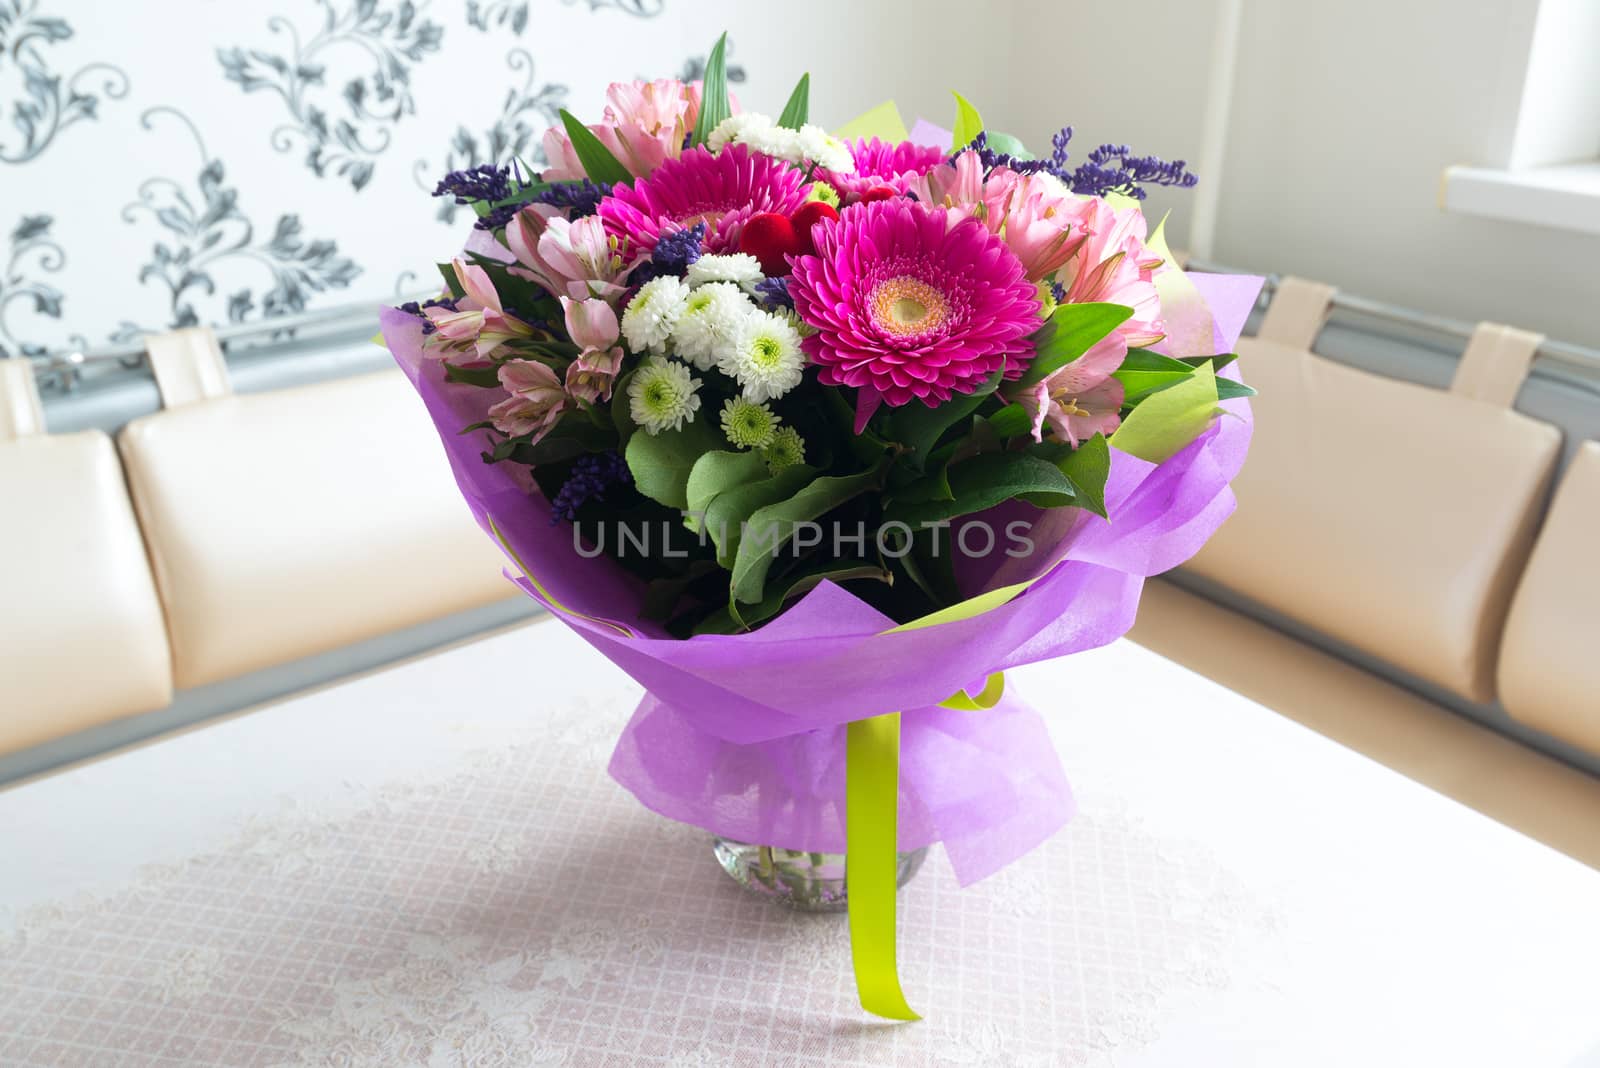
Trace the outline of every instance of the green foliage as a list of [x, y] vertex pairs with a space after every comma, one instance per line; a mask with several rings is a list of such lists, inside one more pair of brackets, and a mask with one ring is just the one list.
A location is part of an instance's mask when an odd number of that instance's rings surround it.
[[498, 377], [498, 369], [497, 365], [466, 367], [461, 366], [445, 360], [444, 365], [444, 377], [447, 382], [465, 384], [482, 388], [498, 388], [500, 385]]
[[1017, 497], [1048, 507], [1072, 504], [1077, 492], [1073, 483], [1054, 462], [1025, 452], [995, 452], [981, 455], [952, 466], [948, 476], [953, 499], [916, 502], [895, 501], [885, 511], [885, 521], [897, 521], [916, 527], [982, 511]]
[[786, 468], [774, 475], [727, 489], [712, 499], [706, 507], [702, 523], [716, 548], [718, 563], [731, 571], [736, 560], [745, 524], [757, 510], [792, 497], [816, 478], [817, 470], [808, 465], [801, 464]]
[[628, 440], [624, 456], [640, 493], [668, 507], [682, 510], [688, 507], [687, 489], [690, 473], [702, 455], [721, 445], [720, 436], [710, 429], [706, 420], [702, 417], [675, 430], [665, 430], [656, 434], [634, 432]]
[[[714, 451], [705, 453], [693, 464], [686, 486], [687, 511], [691, 513], [703, 513], [717, 496], [736, 486], [767, 479], [769, 475], [765, 461], [758, 451]], [[699, 529], [700, 519], [692, 514], [685, 520], [690, 529]]]
[[998, 387], [1004, 372], [1003, 367], [998, 369], [971, 394], [957, 395], [944, 404], [931, 408], [919, 402], [912, 402], [892, 411], [885, 421], [889, 436], [910, 450], [907, 460], [916, 469], [922, 469], [928, 463], [935, 445], [946, 431], [958, 423], [966, 421]]
[[851, 475], [818, 477], [789, 498], [756, 509], [750, 516], [734, 560], [731, 591], [733, 602], [757, 603], [763, 598], [767, 573], [777, 555], [793, 535], [797, 526], [817, 519], [855, 497], [882, 485], [884, 463], [877, 468]]
[[561, 108], [559, 113], [576, 155], [588, 178], [595, 182], [611, 184], [631, 182], [632, 174], [599, 139], [571, 113]]
[[712, 49], [708, 57], [703, 83], [701, 104], [692, 138], [692, 144], [703, 144], [714, 129], [732, 114], [728, 94], [725, 60], [727, 35], [724, 31]]
[[808, 122], [809, 114], [809, 71], [800, 78], [777, 121], [777, 125], [781, 127], [796, 130]]
[[1020, 140], [1012, 135], [993, 130], [989, 130], [986, 137], [988, 147], [995, 151], [1012, 157], [1019, 160], [1030, 160], [1035, 158], [1026, 148]]
[[440, 263], [436, 265], [446, 288], [452, 298], [457, 299], [464, 297], [465, 293], [454, 271], [453, 264], [449, 263]]
[[1054, 312], [1037, 344], [1037, 356], [1018, 382], [1021, 387], [1037, 382], [1081, 356], [1133, 314], [1132, 308], [1106, 303], [1063, 304]]
[[1124, 385], [1124, 405], [1132, 405], [1145, 396], [1185, 379], [1194, 372], [1194, 367], [1185, 362], [1144, 349], [1134, 349], [1129, 351], [1122, 365], [1113, 375]]
[[1104, 500], [1104, 492], [1110, 469], [1110, 452], [1106, 437], [1097, 433], [1056, 462], [1057, 467], [1072, 482], [1075, 492], [1074, 504], [1103, 518], [1107, 516]]

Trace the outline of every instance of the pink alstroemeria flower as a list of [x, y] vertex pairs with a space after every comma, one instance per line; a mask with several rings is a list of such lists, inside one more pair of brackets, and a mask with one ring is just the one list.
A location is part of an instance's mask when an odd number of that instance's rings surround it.
[[1094, 208], [1090, 198], [1074, 196], [1057, 182], [1032, 175], [1019, 177], [1012, 187], [1012, 195], [1003, 215], [1001, 234], [1008, 247], [1023, 264], [1030, 281], [1039, 282], [1054, 274], [1075, 256], [1088, 239]]
[[568, 407], [569, 399], [560, 379], [549, 367], [536, 361], [513, 359], [500, 364], [498, 379], [511, 396], [489, 408], [488, 415], [495, 428], [505, 434], [513, 437], [530, 434], [535, 442], [547, 434]]
[[603, 300], [593, 299], [578, 301], [561, 297], [568, 333], [582, 351], [568, 368], [566, 374], [566, 389], [569, 395], [592, 404], [610, 398], [614, 381], [621, 367], [624, 352], [618, 344], [620, 334], [618, 320], [614, 309]]
[[456, 310], [438, 306], [426, 308], [424, 313], [436, 329], [428, 338], [428, 347], [445, 356], [470, 351], [483, 360], [508, 340], [535, 336], [535, 331], [531, 326], [505, 313], [498, 294], [484, 269], [458, 259], [453, 262], [453, 270], [465, 296], [456, 301]]
[[1087, 239], [1056, 275], [1066, 292], [1062, 303], [1105, 302], [1131, 307], [1135, 313], [1116, 330], [1129, 347], [1142, 347], [1158, 343], [1166, 334], [1154, 278], [1164, 261], [1145, 247], [1146, 220], [1137, 206], [1118, 211], [1101, 198], [1088, 198], [1083, 202], [1091, 207]]
[[[669, 79], [649, 81], [620, 82], [609, 85], [602, 122], [588, 127], [634, 177], [645, 177], [667, 160], [680, 157], [685, 139], [698, 119], [701, 95], [700, 85]], [[547, 181], [583, 180], [585, 172], [564, 129], [557, 125], [546, 131], [542, 142], [549, 165], [541, 175]]]
[[626, 279], [634, 264], [624, 261], [618, 241], [606, 232], [603, 220], [594, 215], [571, 221], [546, 205], [534, 205], [518, 213], [506, 229], [506, 241], [521, 268], [513, 270], [528, 277], [553, 294], [581, 301], [595, 296], [613, 304], [627, 292]]
[[1082, 355], [1034, 384], [1009, 391], [1009, 399], [1022, 405], [1031, 417], [1033, 440], [1042, 441], [1044, 425], [1048, 424], [1056, 438], [1076, 447], [1084, 440], [1098, 433], [1110, 434], [1120, 424], [1120, 408], [1125, 395], [1123, 384], [1112, 376], [1126, 358], [1128, 345], [1120, 335], [1113, 332]]
[[998, 233], [1005, 221], [1020, 176], [1005, 168], [998, 168], [986, 176], [984, 166], [977, 152], [969, 149], [957, 155], [954, 161], [933, 168], [908, 186], [918, 201], [931, 208], [946, 208], [951, 227], [966, 217], [975, 217], [993, 233]]

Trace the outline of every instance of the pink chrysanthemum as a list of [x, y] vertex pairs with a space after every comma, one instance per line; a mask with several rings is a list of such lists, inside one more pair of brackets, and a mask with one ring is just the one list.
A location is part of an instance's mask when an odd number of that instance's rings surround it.
[[799, 316], [818, 332], [802, 341], [824, 384], [859, 388], [857, 431], [882, 401], [897, 407], [917, 398], [932, 408], [958, 393], [970, 393], [1001, 365], [1019, 374], [1032, 351], [1026, 337], [1040, 325], [1040, 302], [1020, 263], [1001, 240], [972, 218], [950, 224], [948, 212], [899, 198], [852, 206], [835, 224], [815, 228], [817, 254], [793, 258], [789, 290]]
[[848, 204], [857, 200], [869, 189], [885, 186], [903, 195], [915, 180], [944, 161], [945, 152], [937, 147], [919, 145], [910, 141], [884, 142], [875, 137], [871, 139], [856, 139], [846, 142], [856, 167], [854, 174], [843, 174], [827, 171], [819, 172], [819, 177], [830, 184]]
[[619, 186], [599, 203], [598, 213], [610, 234], [625, 243], [631, 255], [652, 251], [662, 234], [704, 222], [708, 229], [701, 248], [710, 253], [738, 252], [740, 232], [748, 218], [765, 212], [789, 215], [805, 202], [806, 194], [801, 173], [788, 163], [752, 151], [746, 146], [734, 143], [715, 155], [702, 146], [686, 151], [679, 159], [666, 161], [650, 175], [627, 186]]

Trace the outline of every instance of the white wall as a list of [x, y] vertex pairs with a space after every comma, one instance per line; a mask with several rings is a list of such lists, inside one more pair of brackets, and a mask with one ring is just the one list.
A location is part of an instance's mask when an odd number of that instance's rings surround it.
[[[1532, 0], [1343, 0], [1339, 4], [1295, 0], [1245, 0], [1239, 68], [1214, 258], [1237, 267], [1304, 275], [1374, 298], [1470, 320], [1493, 319], [1600, 347], [1600, 238], [1444, 213], [1439, 206], [1441, 174], [1450, 163], [1488, 163], [1496, 150], [1494, 118], [1499, 112], [1508, 39]], [[1056, 31], [1017, 34], [1004, 118], [1033, 144], [1065, 120], [1077, 121], [1082, 152], [1112, 138], [1167, 157], [1197, 154], [1215, 0], [1172, 0], [1129, 6], [1018, 0], [1016, 17]], [[1152, 214], [1171, 205], [1174, 246], [1187, 236], [1188, 195], [1151, 197]], [[1002, 106], [988, 101], [985, 110], [999, 126]]]
[[[473, 216], [463, 208], [446, 224], [427, 192], [446, 169], [475, 161], [450, 148], [459, 130], [484, 140], [490, 130], [542, 132], [562, 104], [583, 118], [598, 117], [609, 81], [679, 74], [690, 56], [704, 57], [722, 28], [731, 30], [732, 60], [745, 78], [732, 87], [747, 107], [777, 112], [803, 69], [813, 71], [815, 115], [837, 123], [890, 96], [947, 114], [946, 85], [980, 86], [993, 77], [993, 56], [971, 46], [966, 6], [944, 0], [919, 4], [909, 25], [900, 5], [834, 0], [795, 3], [690, 0], [430, 0], [406, 33], [395, 28], [403, 0], [377, 0], [364, 20], [357, 0], [160, 0], [159, 5], [95, 0], [32, 0], [22, 21], [0, 17], [0, 37], [20, 45], [0, 70], [0, 354], [87, 344], [194, 321], [225, 322], [305, 307], [383, 301], [437, 281], [431, 264], [460, 250]], [[403, 72], [407, 109], [379, 100], [355, 123], [365, 149], [328, 137], [322, 175], [308, 165], [313, 108], [327, 114], [330, 127], [353, 116], [343, 87], [362, 80], [372, 100], [379, 92], [374, 55], [386, 55]], [[218, 55], [242, 49], [259, 87], [247, 93]], [[270, 64], [296, 65], [295, 38], [320, 79], [286, 77]], [[19, 105], [39, 114], [30, 138], [10, 122]], [[272, 240], [286, 218], [298, 229], [287, 243]], [[372, 168], [358, 189], [344, 163]], [[848, 29], [846, 33], [805, 32], [802, 24]], [[427, 43], [419, 43], [419, 22], [431, 23]], [[74, 89], [91, 102], [70, 104]]]

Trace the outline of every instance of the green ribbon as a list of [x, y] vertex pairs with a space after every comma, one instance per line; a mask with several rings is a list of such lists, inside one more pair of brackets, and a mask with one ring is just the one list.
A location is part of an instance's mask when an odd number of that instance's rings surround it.
[[[898, 865], [897, 822], [901, 715], [896, 711], [847, 724], [846, 843], [847, 898], [853, 965], [861, 1005], [866, 1011], [890, 1020], [913, 1021], [921, 1019], [906, 1000], [899, 978], [896, 955], [896, 900]], [[961, 690], [939, 704], [959, 711], [979, 711], [995, 707], [1004, 691], [1004, 674], [995, 672], [976, 696]]]

